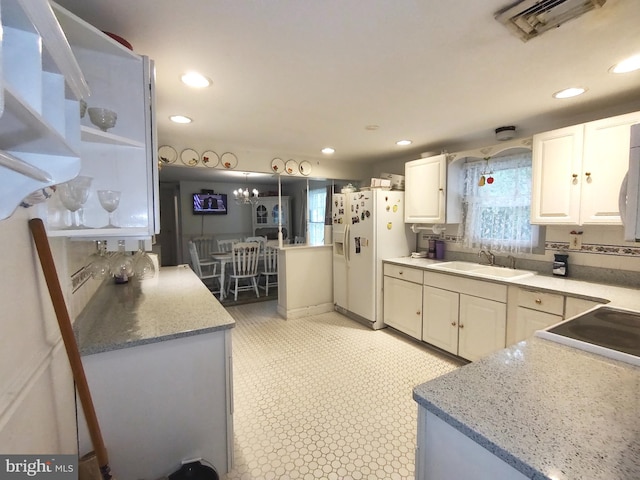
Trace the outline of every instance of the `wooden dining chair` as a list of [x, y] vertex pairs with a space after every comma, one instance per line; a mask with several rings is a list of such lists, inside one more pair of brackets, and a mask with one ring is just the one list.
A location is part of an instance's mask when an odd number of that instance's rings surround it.
[[[234, 284], [234, 300], [237, 301], [238, 291], [254, 290], [257, 298], [259, 295], [257, 279], [258, 275], [259, 243], [255, 242], [242, 242], [233, 245], [232, 256], [232, 263], [233, 267], [232, 272], [228, 275], [227, 292], [229, 292], [232, 281]], [[247, 285], [241, 285], [242, 282], [247, 282]]]
[[260, 285], [260, 282], [258, 281], [260, 288], [265, 290], [265, 296], [269, 296], [269, 286], [278, 286], [278, 256], [279, 248], [272, 246], [266, 246], [263, 255], [263, 263], [262, 268], [259, 273], [258, 280], [263, 276], [265, 277], [265, 282], [264, 286]]
[[232, 252], [233, 245], [239, 242], [239, 240], [237, 239], [219, 239], [221, 240], [217, 240], [218, 253], [219, 252]]
[[264, 249], [267, 241], [267, 237], [265, 236], [250, 236], [245, 238], [245, 242], [255, 242], [259, 243], [260, 247], [260, 254], [261, 256], [264, 251]]
[[[216, 280], [221, 290], [217, 293], [221, 293], [223, 286], [221, 280], [221, 275], [217, 270], [218, 262], [214, 260], [200, 258], [198, 252], [196, 244], [192, 241], [189, 241], [188, 244], [192, 268], [196, 274], [211, 291], [215, 293], [213, 288]], [[212, 286], [207, 285], [211, 280]]]

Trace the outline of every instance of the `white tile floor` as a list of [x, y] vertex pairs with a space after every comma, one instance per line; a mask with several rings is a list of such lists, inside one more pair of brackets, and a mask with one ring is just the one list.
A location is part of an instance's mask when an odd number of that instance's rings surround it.
[[227, 480], [285, 479], [412, 479], [414, 475], [414, 457], [417, 407], [412, 398], [412, 387], [457, 368], [459, 363], [395, 334], [388, 329], [373, 331], [335, 312], [294, 320], [283, 320], [276, 312], [276, 301], [270, 301], [228, 308], [237, 323], [233, 335], [235, 414], [235, 467], [230, 473], [220, 477]]

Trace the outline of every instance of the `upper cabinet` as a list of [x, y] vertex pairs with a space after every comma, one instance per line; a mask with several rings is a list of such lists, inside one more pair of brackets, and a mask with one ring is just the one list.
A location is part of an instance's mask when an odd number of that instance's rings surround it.
[[533, 137], [533, 174], [531, 220], [532, 224], [558, 224], [575, 225], [592, 224], [621, 225], [619, 206], [619, 189], [629, 165], [630, 125], [640, 122], [640, 111], [629, 114], [618, 116], [538, 134]]
[[[54, 11], [89, 87], [91, 93], [84, 98], [89, 108], [81, 120], [77, 104], [74, 112], [80, 124], [75, 147], [81, 158], [80, 176], [91, 178], [86, 201], [76, 212], [72, 212], [62, 203], [59, 192], [48, 202], [47, 223], [49, 235], [92, 238], [105, 237], [133, 237], [146, 238], [159, 231], [157, 141], [154, 126], [154, 75], [153, 64], [149, 58], [136, 54], [66, 10], [54, 4]], [[89, 111], [93, 107], [109, 109], [117, 114], [115, 125], [105, 131], [91, 122]], [[108, 211], [114, 209], [97, 192], [104, 191], [120, 192], [117, 206], [110, 216]]]
[[79, 130], [78, 99], [89, 93], [86, 82], [66, 39], [47, 0], [1, 0], [3, 34], [1, 43], [2, 59], [0, 100], [0, 220], [10, 216], [22, 200], [29, 194], [68, 180], [77, 175], [80, 169], [80, 161], [78, 148]]
[[460, 221], [461, 202], [459, 195], [455, 195], [456, 169], [453, 164], [449, 164], [446, 154], [405, 162], [405, 223], [424, 223], [428, 224], [449, 223], [456, 223]]
[[288, 196], [281, 197], [282, 212], [280, 209], [279, 197], [275, 196], [269, 196], [265, 197], [259, 197], [257, 202], [253, 207], [253, 213], [252, 222], [254, 235], [259, 236], [266, 236], [270, 237], [277, 234], [277, 229], [280, 223], [283, 230], [284, 237], [288, 238], [290, 234], [290, 201]]

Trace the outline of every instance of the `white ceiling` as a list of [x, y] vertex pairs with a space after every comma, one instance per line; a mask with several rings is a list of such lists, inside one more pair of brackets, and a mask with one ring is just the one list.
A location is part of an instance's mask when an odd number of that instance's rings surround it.
[[[623, 58], [640, 53], [640, 0], [610, 0], [602, 7], [525, 43], [494, 20], [494, 13], [509, 4], [510, 0], [185, 0], [57, 0], [62, 5], [100, 29], [116, 33], [131, 42], [135, 51], [156, 60], [157, 115], [160, 144], [186, 145], [204, 144], [269, 152], [284, 158], [323, 158], [320, 148], [329, 145], [335, 148], [337, 161], [372, 161], [419, 156], [420, 152], [471, 148], [495, 143], [494, 128], [515, 124], [519, 137], [589, 119], [597, 112], [603, 116], [640, 109], [640, 71], [620, 76], [608, 73], [609, 67]], [[181, 73], [196, 69], [212, 79], [213, 85], [203, 90], [191, 90], [179, 82]], [[559, 101], [550, 95], [564, 88], [578, 85], [588, 88], [586, 95]], [[173, 125], [167, 118], [174, 113], [194, 118], [191, 125]], [[394, 145], [400, 138], [414, 141], [409, 148]], [[373, 132], [364, 128], [368, 125], [380, 126]]]

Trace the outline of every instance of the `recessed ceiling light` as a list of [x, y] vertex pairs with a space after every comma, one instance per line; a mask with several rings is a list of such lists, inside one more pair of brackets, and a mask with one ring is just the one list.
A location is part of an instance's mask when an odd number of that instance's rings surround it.
[[583, 94], [587, 89], [580, 87], [571, 87], [566, 89], [559, 91], [553, 94], [553, 98], [562, 99], [574, 97]]
[[174, 115], [169, 117], [171, 121], [175, 122], [176, 123], [187, 124], [192, 122], [192, 119], [188, 117], [180, 115]]
[[181, 76], [182, 82], [191, 87], [196, 88], [203, 88], [207, 87], [211, 84], [211, 80], [197, 72], [191, 71], [186, 73]]
[[335, 149], [331, 147], [326, 147], [321, 150], [321, 151], [324, 155], [325, 154], [329, 155], [335, 153]]
[[612, 73], [628, 73], [640, 69], [640, 55], [635, 55], [624, 60], [611, 67], [609, 71]]
[[370, 124], [365, 126], [365, 129], [370, 131], [374, 131], [380, 128], [379, 127], [379, 126], [374, 124]]
[[396, 145], [401, 146], [406, 146], [412, 144], [412, 141], [410, 140], [400, 140], [396, 142]]

